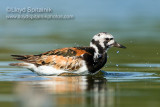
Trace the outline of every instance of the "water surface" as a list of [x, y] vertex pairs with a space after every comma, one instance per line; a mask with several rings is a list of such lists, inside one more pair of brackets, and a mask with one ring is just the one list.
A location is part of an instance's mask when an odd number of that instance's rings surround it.
[[[13, 3], [8, 0], [2, 1], [0, 12], [0, 106], [3, 107], [51, 107], [55, 106], [66, 107], [89, 107], [143, 107], [160, 107], [160, 60], [160, 44], [159, 40], [160, 36], [160, 15], [158, 10], [160, 10], [160, 0], [126, 0], [122, 1], [104, 0], [94, 2], [90, 0], [86, 1], [76, 1], [72, 0], [68, 1], [63, 0], [59, 1], [48, 0], [39, 2], [31, 0], [28, 1], [16, 0]], [[54, 49], [66, 47], [81, 46], [88, 46], [93, 36], [100, 32], [109, 32], [114, 36], [116, 41], [128, 48], [124, 50], [113, 48], [108, 51], [108, 63], [102, 68], [102, 72], [95, 76], [76, 76], [72, 77], [56, 76], [38, 76], [27, 69], [11, 67], [7, 65], [16, 61], [9, 55], [15, 54], [26, 55], [38, 54]], [[37, 7], [42, 8], [46, 7], [54, 9], [52, 14], [70, 14], [76, 17], [72, 20], [7, 20], [5, 15], [9, 15], [6, 11], [6, 7]]]
[[[160, 83], [159, 79], [160, 77], [159, 73], [156, 73], [152, 71], [148, 72], [143, 72], [139, 71], [138, 67], [143, 67], [143, 65], [137, 64], [124, 64], [120, 64], [119, 67], [124, 66], [127, 68], [133, 68], [137, 67], [137, 71], [107, 71], [107, 68], [104, 68], [102, 72], [95, 76], [38, 76], [30, 71], [22, 68], [17, 68], [8, 66], [9, 62], [0, 62], [0, 86], [2, 87], [0, 91], [0, 102], [2, 106], [7, 106], [9, 107], [14, 105], [16, 106], [25, 107], [32, 106], [36, 107], [40, 107], [47, 106], [45, 107], [58, 106], [75, 106], [75, 105], [79, 107], [84, 106], [90, 106], [111, 107], [115, 106], [122, 107], [135, 106], [139, 107], [144, 106], [148, 107], [151, 105], [156, 106], [160, 106], [159, 97], [160, 99], [159, 93]], [[160, 64], [152, 64], [153, 67]]]

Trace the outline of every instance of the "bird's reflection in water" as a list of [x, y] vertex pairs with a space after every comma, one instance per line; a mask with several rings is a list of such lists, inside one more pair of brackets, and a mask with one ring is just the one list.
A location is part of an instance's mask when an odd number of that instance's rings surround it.
[[22, 107], [26, 107], [31, 106], [37, 107], [64, 106], [93, 106], [104, 107], [112, 105], [111, 103], [113, 99], [110, 98], [113, 98], [109, 95], [111, 91], [109, 92], [110, 89], [107, 88], [107, 81], [106, 79], [102, 77], [84, 76], [69, 76], [71, 77], [63, 76], [54, 76], [52, 77], [46, 77], [50, 80], [40, 81], [20, 82], [19, 81], [15, 88], [17, 97], [17, 98], [19, 102], [18, 104]]

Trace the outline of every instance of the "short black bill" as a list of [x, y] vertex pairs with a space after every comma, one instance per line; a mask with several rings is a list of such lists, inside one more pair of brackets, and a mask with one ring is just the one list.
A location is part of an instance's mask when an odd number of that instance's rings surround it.
[[125, 49], [126, 47], [116, 42], [113, 44], [114, 47], [123, 48]]

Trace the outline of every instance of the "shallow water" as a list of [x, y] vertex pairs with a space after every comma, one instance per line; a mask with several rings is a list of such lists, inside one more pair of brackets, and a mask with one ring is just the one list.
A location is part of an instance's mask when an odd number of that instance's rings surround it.
[[[157, 1], [149, 0], [151, 1], [141, 0], [131, 0], [119, 1], [107, 0], [92, 2], [94, 1], [82, 1], [76, 2], [72, 0], [63, 3], [51, 0], [38, 2], [32, 0], [31, 2], [27, 1], [26, 3], [16, 0], [13, 2], [6, 0], [1, 3], [0, 22], [0, 98], [0, 107], [55, 107], [59, 106], [62, 107], [72, 106], [83, 107], [125, 107], [160, 107], [160, 63], [159, 59], [160, 49], [160, 44], [159, 40], [160, 36], [160, 15], [158, 10], [160, 10], [160, 1], [156, 0]], [[108, 61], [102, 70], [102, 72], [95, 76], [74, 76], [69, 77], [59, 76], [39, 76], [26, 69], [7, 66], [8, 64], [14, 61], [10, 56], [11, 54], [26, 55], [38, 54], [54, 49], [66, 47], [81, 46], [88, 46], [93, 36], [100, 32], [109, 32], [114, 36], [116, 41], [128, 48], [125, 50], [113, 48], [108, 51]], [[71, 14], [75, 16], [75, 20], [7, 20], [5, 15], [9, 15], [6, 11], [7, 6], [16, 7], [48, 7], [53, 8], [53, 14]]]
[[[134, 106], [139, 107], [146, 106], [144, 107], [155, 106], [160, 106], [159, 97], [160, 99], [160, 94], [159, 90], [160, 86], [160, 74], [154, 71], [146, 72], [147, 71], [142, 72], [140, 67], [144, 67], [145, 64], [119, 64], [119, 67], [123, 67], [132, 69], [136, 67], [136, 71], [122, 71], [118, 70], [114, 71], [107, 71], [107, 68], [104, 68], [99, 75], [93, 76], [69, 76], [71, 77], [63, 76], [38, 76], [30, 71], [22, 68], [11, 67], [7, 65], [12, 62], [7, 61], [5, 62], [0, 62], [0, 84], [1, 88], [0, 93], [0, 104], [7, 107], [14, 106], [25, 107], [32, 106], [36, 107], [65, 106], [75, 106], [75, 105], [79, 107], [83, 106], [87, 106], [114, 107], [112, 106], [121, 107], [126, 107], [130, 106], [130, 107]], [[151, 63], [152, 67], [156, 67], [160, 64], [152, 64]], [[112, 65], [108, 66], [109, 67]]]

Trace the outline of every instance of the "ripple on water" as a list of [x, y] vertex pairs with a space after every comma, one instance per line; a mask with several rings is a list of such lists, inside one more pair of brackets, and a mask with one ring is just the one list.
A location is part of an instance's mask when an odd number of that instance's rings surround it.
[[[157, 73], [143, 72], [139, 72], [132, 71], [128, 72], [124, 71], [126, 72], [122, 71], [118, 72], [109, 72], [103, 71], [104, 74], [106, 79], [109, 81], [114, 82], [114, 81], [118, 82], [129, 81], [146, 80], [156, 79], [160, 78], [159, 74]], [[160, 64], [151, 64], [147, 63], [143, 64], [144, 63], [140, 64], [136, 63], [137, 64], [122, 64], [118, 66], [128, 67], [127, 68], [131, 67], [129, 68], [135, 68], [136, 66], [137, 71], [138, 71], [138, 68], [154, 68], [152, 69], [157, 68], [159, 68], [160, 66]]]
[[115, 72], [109, 71], [111, 72], [102, 71], [104, 74], [106, 79], [111, 82], [118, 82], [131, 81], [146, 80], [156, 79], [160, 78], [160, 77], [158, 77], [156, 73], [152, 73], [142, 72], [121, 72], [123, 71], [119, 72]]
[[143, 64], [124, 64], [125, 66], [132, 67], [150, 67], [151, 68], [160, 67], [160, 64], [151, 64], [147, 63], [145, 64], [141, 63]]
[[[8, 66], [9, 63], [14, 63], [12, 62], [0, 62], [0, 77], [1, 75], [0, 81], [29, 81], [44, 80], [49, 79], [44, 76], [38, 76], [34, 73], [31, 72], [31, 71], [21, 68], [19, 68]], [[102, 71], [104, 74], [104, 79], [105, 77], [108, 81], [113, 82], [130, 81], [144, 80], [148, 80], [160, 78], [158, 74], [158, 73], [141, 72], [133, 72], [127, 71], [129, 72], [124, 71], [126, 72], [120, 71], [116, 72], [112, 71]], [[150, 66], [153, 67], [160, 67], [160, 64], [146, 64], [148, 65], [144, 64], [126, 64], [125, 65], [127, 68], [130, 67], [147, 67], [145, 66], [150, 67]], [[117, 66], [124, 66], [124, 65], [124, 64], [120, 64]]]

